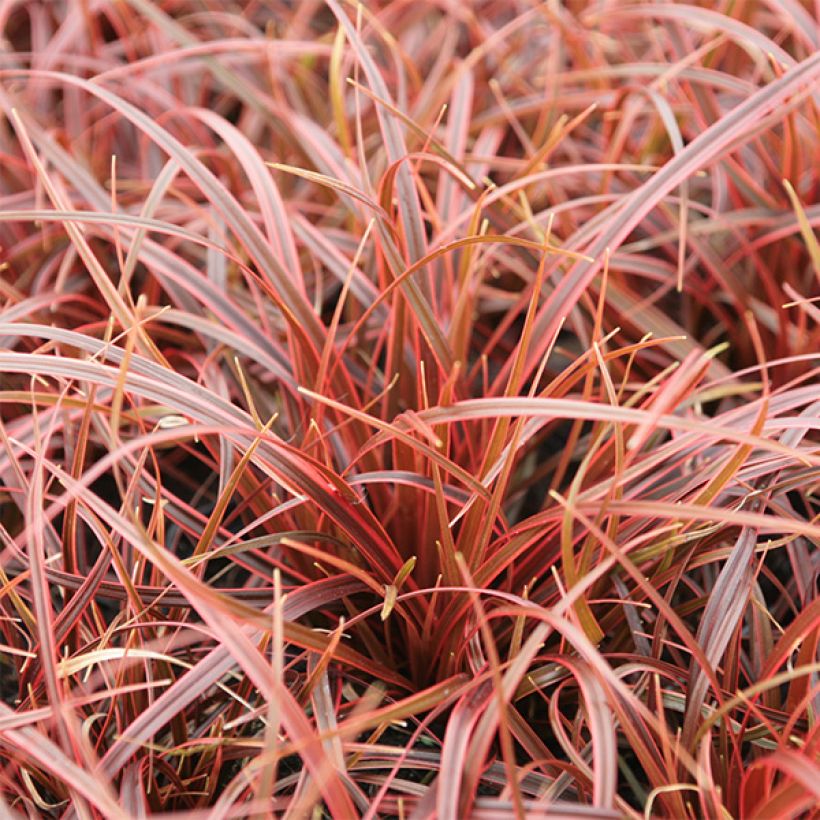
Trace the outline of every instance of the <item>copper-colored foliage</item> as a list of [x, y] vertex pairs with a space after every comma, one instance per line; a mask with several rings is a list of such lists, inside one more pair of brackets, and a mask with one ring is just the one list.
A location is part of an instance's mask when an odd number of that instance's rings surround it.
[[799, 817], [818, 806], [818, 487], [820, 480], [818, 112], [820, 53], [812, 2], [416, 1], [218, 0], [32, 1], [0, 5], [0, 250], [0, 816], [131, 817], [168, 812], [214, 817]]

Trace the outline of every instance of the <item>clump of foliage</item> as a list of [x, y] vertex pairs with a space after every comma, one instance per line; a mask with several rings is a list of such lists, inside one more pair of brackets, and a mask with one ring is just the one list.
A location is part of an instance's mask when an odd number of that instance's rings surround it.
[[168, 812], [211, 817], [807, 817], [820, 801], [818, 511], [820, 476], [818, 114], [820, 56], [815, 5], [797, 0], [700, 3], [377, 0], [358, 6], [338, 0], [117, 0], [2, 4], [0, 246], [0, 815], [129, 818]]

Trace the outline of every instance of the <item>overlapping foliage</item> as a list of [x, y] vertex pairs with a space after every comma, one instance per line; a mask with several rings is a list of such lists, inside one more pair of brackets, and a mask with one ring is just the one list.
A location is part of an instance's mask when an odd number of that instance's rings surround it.
[[172, 811], [204, 816], [461, 817], [807, 817], [820, 800], [818, 762], [818, 417], [818, 97], [820, 57], [813, 3], [794, 0], [695, 2], [406, 2], [150, 0], [27, 1], [0, 6], [0, 152], [0, 537], [0, 815], [120, 818]]

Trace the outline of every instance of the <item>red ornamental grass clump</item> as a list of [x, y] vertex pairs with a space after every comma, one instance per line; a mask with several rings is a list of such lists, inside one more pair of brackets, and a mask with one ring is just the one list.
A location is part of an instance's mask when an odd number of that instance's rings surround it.
[[172, 812], [195, 817], [811, 817], [819, 801], [818, 512], [820, 478], [818, 112], [820, 62], [817, 5], [803, 0], [700, 3], [374, 0], [358, 7], [340, 0], [24, 2], [0, 5], [0, 198], [0, 816], [122, 818]]

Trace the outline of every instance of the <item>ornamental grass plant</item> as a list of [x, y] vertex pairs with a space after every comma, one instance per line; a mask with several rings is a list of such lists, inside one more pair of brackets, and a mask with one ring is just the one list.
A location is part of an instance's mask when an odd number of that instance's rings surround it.
[[818, 541], [820, 537], [820, 200], [820, 8], [810, 0], [623, 2], [619, 0], [235, 0], [6, 0], [0, 17], [0, 818], [125, 818], [173, 814], [188, 818], [812, 818], [820, 801]]

